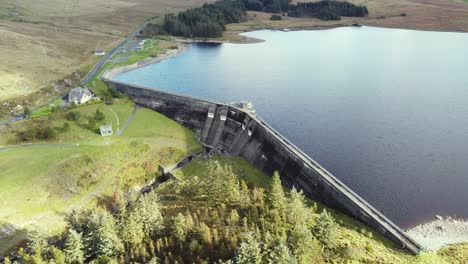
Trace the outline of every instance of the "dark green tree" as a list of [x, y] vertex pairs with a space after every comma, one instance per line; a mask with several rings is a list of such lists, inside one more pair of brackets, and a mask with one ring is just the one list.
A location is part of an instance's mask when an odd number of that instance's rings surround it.
[[103, 112], [98, 109], [96, 109], [94, 116], [94, 120], [98, 123], [103, 121], [105, 120], [105, 116]]
[[66, 258], [66, 262], [72, 264], [79, 264], [83, 263], [85, 259], [84, 256], [84, 247], [82, 235], [73, 229], [69, 229], [65, 244], [64, 250]]
[[337, 237], [338, 231], [338, 225], [333, 217], [330, 213], [325, 210], [324, 209], [316, 220], [316, 222], [313, 228], [313, 233], [316, 238], [324, 245], [329, 248], [334, 248]]

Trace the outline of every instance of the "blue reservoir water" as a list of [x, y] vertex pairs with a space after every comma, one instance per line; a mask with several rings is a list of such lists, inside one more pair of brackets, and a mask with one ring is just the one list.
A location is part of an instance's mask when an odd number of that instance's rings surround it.
[[159, 89], [214, 99], [226, 102], [248, 100], [253, 102], [258, 114], [280, 132], [397, 224], [404, 228], [432, 220], [435, 214], [468, 218], [468, 34], [418, 31], [364, 27], [348, 27], [329, 30], [285, 32], [277, 31], [257, 31], [244, 34], [266, 41], [254, 44], [194, 44], [177, 57], [118, 75], [116, 79]]

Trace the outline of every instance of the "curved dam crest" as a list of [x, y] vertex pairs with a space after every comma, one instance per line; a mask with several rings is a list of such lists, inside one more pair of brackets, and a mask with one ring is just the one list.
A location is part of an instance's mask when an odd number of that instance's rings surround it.
[[342, 211], [368, 225], [397, 244], [416, 255], [422, 247], [396, 225], [303, 152], [265, 122], [249, 110], [239, 108], [233, 105], [221, 103], [200, 98], [157, 90], [104, 78], [102, 79], [118, 91], [128, 94], [136, 104], [149, 108], [161, 113], [196, 132], [196, 136], [200, 143], [206, 146], [228, 154], [242, 156], [253, 165], [270, 176], [276, 171], [280, 173], [283, 184], [303, 191], [305, 195], [328, 206]]

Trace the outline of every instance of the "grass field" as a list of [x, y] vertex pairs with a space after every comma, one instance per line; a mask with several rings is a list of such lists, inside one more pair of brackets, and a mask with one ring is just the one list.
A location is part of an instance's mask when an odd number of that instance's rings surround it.
[[138, 109], [134, 118], [122, 136], [101, 137], [98, 132], [89, 130], [86, 125], [86, 118], [99, 109], [105, 114], [106, 122], [112, 122], [115, 131], [124, 124], [134, 109], [134, 103], [127, 99], [119, 99], [112, 105], [108, 106], [102, 103], [68, 110], [81, 112], [81, 119], [76, 122], [64, 119], [67, 112], [57, 112], [49, 116], [26, 120], [7, 127], [0, 127], [1, 138], [0, 145], [8, 145], [8, 141], [15, 137], [15, 132], [38, 120], [45, 119], [50, 120], [57, 127], [61, 127], [65, 121], [71, 125], [67, 132], [60, 132], [56, 140], [43, 142], [50, 144], [0, 150], [0, 218], [0, 254], [23, 240], [27, 231], [38, 229], [52, 232], [62, 227], [64, 213], [76, 208], [96, 206], [112, 196], [116, 188], [135, 189], [147, 184], [153, 179], [158, 166], [172, 164], [180, 160], [193, 151], [200, 151], [201, 147], [194, 138], [194, 133], [162, 115], [146, 109]]

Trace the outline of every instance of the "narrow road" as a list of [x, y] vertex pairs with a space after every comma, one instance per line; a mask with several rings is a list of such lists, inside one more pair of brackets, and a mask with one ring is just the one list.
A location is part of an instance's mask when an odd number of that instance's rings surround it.
[[114, 135], [119, 136], [125, 131], [125, 130], [133, 119], [139, 106], [135, 105], [135, 108], [134, 109], [127, 120], [126, 121], [120, 130]]
[[7, 125], [7, 124], [15, 122], [23, 119], [27, 117], [25, 114], [21, 114], [21, 115], [16, 116], [6, 120], [0, 121], [0, 126], [3, 125]]
[[81, 80], [80, 85], [82, 86], [85, 84], [95, 76], [106, 62], [123, 46], [129, 41], [133, 39], [136, 35], [138, 35], [140, 31], [144, 29], [152, 20], [149, 20], [144, 23], [134, 31], [123, 41], [109, 52], [101, 58], [101, 59], [83, 79]]

